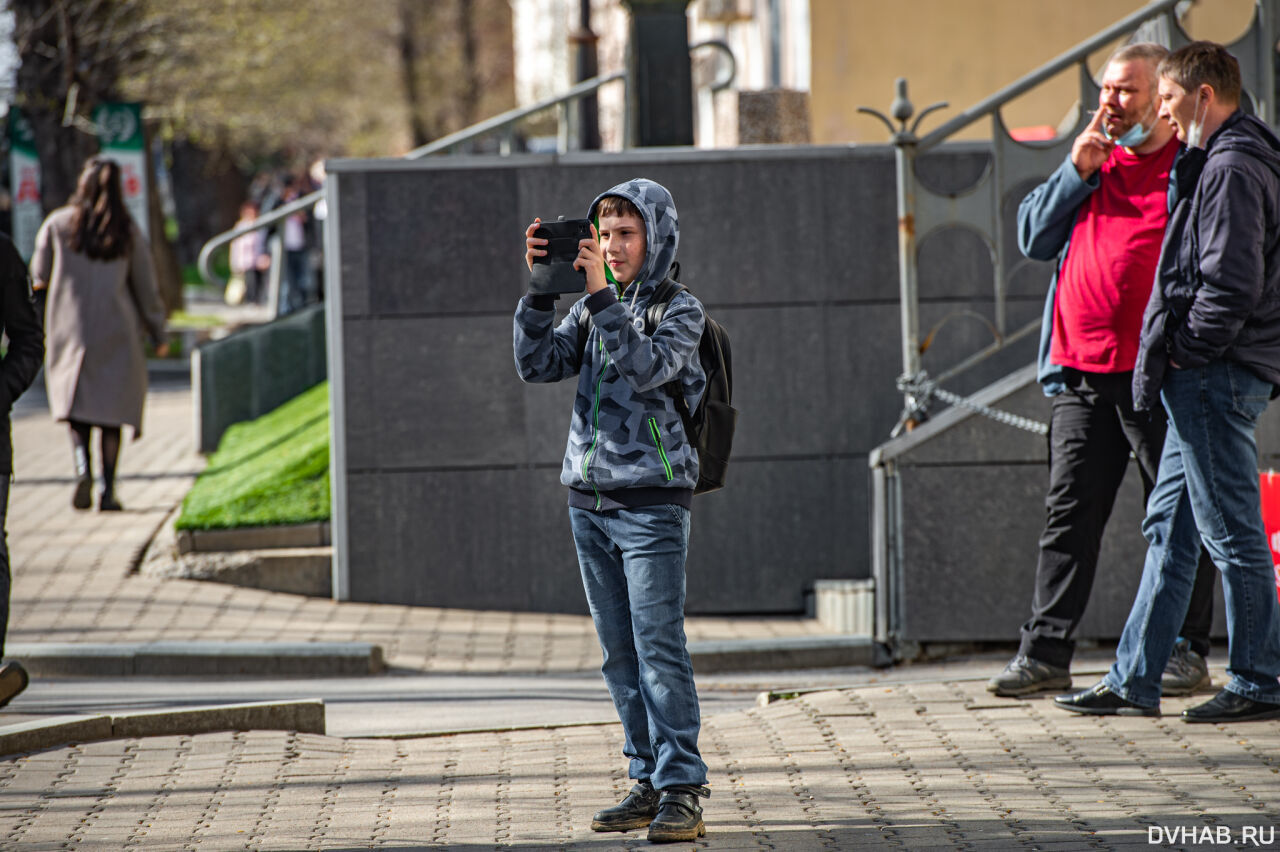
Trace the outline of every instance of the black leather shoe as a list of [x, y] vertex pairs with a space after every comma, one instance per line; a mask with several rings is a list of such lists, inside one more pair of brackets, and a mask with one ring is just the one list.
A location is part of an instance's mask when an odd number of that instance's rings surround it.
[[623, 832], [648, 826], [658, 812], [659, 794], [648, 781], [639, 781], [631, 790], [621, 803], [616, 806], [597, 812], [594, 816], [591, 826], [592, 830], [600, 832], [615, 831]]
[[1083, 714], [1157, 717], [1161, 715], [1159, 707], [1145, 707], [1131, 702], [1114, 693], [1104, 683], [1100, 682], [1087, 690], [1072, 694], [1059, 696], [1053, 699], [1055, 705], [1069, 711]]
[[1027, 656], [1023, 654], [1017, 654], [1000, 673], [989, 680], [987, 686], [988, 691], [1002, 697], [1017, 697], [1047, 690], [1062, 690], [1071, 688], [1072, 682], [1068, 668], [1056, 666]]
[[1181, 715], [1182, 720], [1189, 723], [1223, 723], [1280, 719], [1280, 704], [1260, 702], [1222, 689], [1214, 698], [1203, 704], [1184, 710]]
[[697, 801], [698, 797], [710, 797], [710, 790], [706, 786], [687, 785], [670, 787], [662, 789], [658, 812], [649, 826], [648, 841], [656, 843], [691, 841], [704, 836], [706, 832], [701, 809]]

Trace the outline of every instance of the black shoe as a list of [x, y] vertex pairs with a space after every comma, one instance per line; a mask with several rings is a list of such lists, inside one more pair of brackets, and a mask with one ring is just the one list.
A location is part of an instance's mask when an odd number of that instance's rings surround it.
[[990, 679], [987, 685], [987, 691], [1003, 697], [1017, 697], [1041, 691], [1070, 689], [1072, 684], [1068, 668], [1055, 666], [1020, 653], [1009, 662], [1001, 673]]
[[113, 492], [109, 491], [104, 491], [100, 498], [99, 507], [99, 511], [104, 512], [114, 512], [123, 511], [123, 506], [116, 498]]
[[598, 812], [594, 815], [591, 826], [592, 830], [600, 832], [613, 831], [623, 832], [648, 826], [658, 812], [659, 802], [659, 794], [648, 781], [641, 781], [635, 784], [627, 796], [616, 806]]
[[90, 509], [92, 501], [92, 478], [87, 474], [78, 477], [76, 483], [72, 501], [73, 508], [80, 510]]
[[1210, 686], [1211, 680], [1206, 662], [1203, 656], [1192, 649], [1189, 640], [1178, 638], [1162, 675], [1161, 686], [1163, 696], [1185, 696]]
[[1129, 701], [1113, 692], [1104, 683], [1100, 682], [1087, 690], [1072, 694], [1059, 696], [1053, 699], [1055, 705], [1069, 711], [1084, 714], [1157, 717], [1161, 715], [1159, 707], [1144, 707]]
[[1181, 717], [1185, 723], [1213, 723], [1255, 721], [1273, 719], [1280, 719], [1280, 704], [1261, 702], [1222, 689], [1214, 698], [1203, 704], [1183, 710]]
[[0, 665], [0, 708], [6, 705], [26, 688], [29, 682], [28, 674], [22, 666], [14, 661]]
[[697, 802], [699, 796], [705, 798], [710, 797], [710, 791], [706, 786], [686, 785], [662, 789], [658, 812], [649, 825], [648, 840], [655, 843], [690, 841], [703, 837], [706, 832], [701, 809]]

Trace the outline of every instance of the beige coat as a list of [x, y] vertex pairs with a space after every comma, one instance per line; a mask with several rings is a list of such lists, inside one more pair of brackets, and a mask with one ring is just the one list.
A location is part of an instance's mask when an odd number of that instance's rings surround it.
[[165, 338], [165, 313], [157, 288], [148, 243], [134, 224], [128, 256], [109, 261], [95, 261], [68, 248], [71, 207], [62, 207], [50, 214], [39, 230], [30, 264], [33, 281], [47, 285], [45, 374], [50, 407], [53, 418], [108, 426], [131, 425], [139, 435], [147, 386], [143, 329], [156, 344]]

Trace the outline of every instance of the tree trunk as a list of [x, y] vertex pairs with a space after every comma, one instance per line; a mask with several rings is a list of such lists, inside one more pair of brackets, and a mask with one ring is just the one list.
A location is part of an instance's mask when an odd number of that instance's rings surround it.
[[187, 139], [181, 138], [173, 141], [171, 174], [178, 229], [177, 256], [180, 263], [186, 265], [195, 263], [204, 244], [212, 237], [231, 228], [238, 217], [238, 207], [247, 196], [247, 181], [230, 155], [220, 146], [210, 151]]
[[173, 246], [166, 234], [164, 216], [157, 184], [153, 159], [154, 154], [155, 122], [144, 122], [144, 139], [148, 180], [148, 210], [151, 254], [157, 277], [157, 285], [166, 310], [166, 316], [185, 307], [181, 269]]

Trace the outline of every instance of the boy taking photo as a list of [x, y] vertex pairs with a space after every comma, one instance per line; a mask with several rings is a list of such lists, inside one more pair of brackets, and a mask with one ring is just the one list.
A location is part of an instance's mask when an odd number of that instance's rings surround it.
[[[596, 198], [587, 212], [596, 239], [582, 239], [573, 267], [585, 273], [586, 293], [555, 326], [555, 296], [527, 293], [518, 304], [514, 320], [514, 353], [519, 374], [525, 382], [553, 382], [577, 376], [578, 384], [560, 482], [567, 486], [570, 520], [587, 600], [603, 653], [602, 672], [623, 727], [630, 776], [636, 783], [620, 805], [597, 812], [591, 825], [595, 831], [626, 831], [648, 826], [651, 842], [691, 841], [706, 834], [698, 798], [708, 796], [706, 768], [698, 749], [700, 712], [684, 630], [685, 570], [692, 499], [698, 479], [698, 460], [666, 384], [676, 381], [690, 410], [695, 410], [707, 383], [697, 353], [706, 318], [701, 303], [686, 290], [674, 295], [653, 332], [645, 334], [645, 310], [675, 260], [679, 234], [676, 207], [667, 189], [641, 177], [618, 185]], [[548, 241], [535, 236], [540, 219], [526, 229], [526, 260], [531, 270]], [[583, 311], [591, 316], [584, 346], [579, 343]]]

